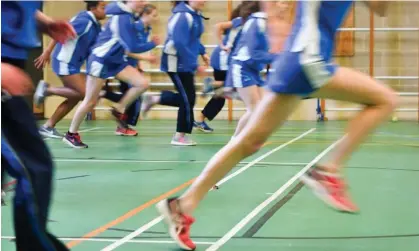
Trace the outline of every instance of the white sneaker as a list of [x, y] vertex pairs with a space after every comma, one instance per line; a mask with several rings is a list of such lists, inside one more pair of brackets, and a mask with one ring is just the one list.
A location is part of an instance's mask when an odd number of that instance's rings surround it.
[[48, 87], [48, 85], [45, 81], [41, 80], [38, 84], [38, 85], [34, 94], [34, 102], [37, 107], [39, 107], [44, 101], [46, 96], [46, 92]]
[[195, 146], [197, 143], [192, 140], [185, 134], [184, 136], [174, 136], [171, 142], [172, 145], [181, 146]]

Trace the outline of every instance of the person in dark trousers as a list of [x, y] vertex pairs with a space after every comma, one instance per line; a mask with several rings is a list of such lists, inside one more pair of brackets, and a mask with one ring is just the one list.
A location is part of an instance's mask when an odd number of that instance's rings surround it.
[[209, 65], [209, 57], [205, 51], [205, 47], [200, 43], [200, 38], [204, 31], [204, 27], [202, 19], [206, 19], [200, 14], [207, 1], [197, 0], [176, 3], [168, 23], [168, 35], [163, 50], [161, 70], [168, 73], [178, 93], [167, 91], [162, 92], [160, 97], [145, 96], [143, 103], [143, 111], [144, 115], [156, 104], [179, 107], [178, 111], [177, 126], [176, 132], [171, 142], [172, 145], [187, 146], [192, 146], [197, 144], [188, 135], [192, 132], [194, 117], [193, 109], [195, 104], [196, 95], [194, 75], [197, 70], [198, 73], [206, 71], [204, 66], [198, 66], [198, 56], [201, 55], [206, 65]]
[[2, 136], [1, 140], [2, 174], [6, 171], [17, 180], [13, 205], [14, 226], [16, 238], [16, 249], [20, 251], [55, 251], [68, 250], [60, 241], [47, 230], [47, 222], [52, 194], [53, 164], [49, 150], [39, 134], [34, 116], [23, 95], [29, 94], [29, 90], [33, 89], [30, 78], [23, 71], [29, 50], [39, 46], [40, 42], [37, 35], [37, 27], [61, 43], [75, 37], [76, 33], [69, 23], [62, 21], [55, 21], [40, 12], [42, 1], [1, 1], [1, 34], [2, 40], [1, 45], [2, 79], [1, 83], [2, 89]]
[[[241, 8], [243, 4], [241, 4], [233, 10], [230, 21], [217, 23], [216, 28], [216, 34], [219, 44], [214, 50], [211, 56], [211, 66], [214, 70], [214, 77], [215, 83], [213, 84], [209, 83], [204, 80], [204, 95], [214, 89], [222, 88], [226, 79], [227, 73], [231, 59], [231, 53], [235, 46], [240, 35], [243, 22], [242, 18], [239, 16]], [[199, 114], [194, 123], [194, 127], [203, 132], [208, 133], [213, 132], [213, 129], [204, 121], [207, 119], [211, 121], [216, 117], [225, 105], [225, 97], [214, 95]]]
[[[137, 30], [139, 39], [141, 37], [142, 52], [146, 52], [151, 50], [155, 48], [160, 42], [160, 38], [154, 35], [149, 42], [148, 39], [152, 29], [151, 25], [158, 20], [158, 14], [156, 6], [150, 4], [146, 4], [141, 14], [139, 19], [135, 23]], [[105, 88], [105, 92], [103, 97], [114, 102], [119, 102], [122, 98], [125, 93], [131, 88], [130, 84], [123, 81], [120, 81], [119, 93], [112, 92], [109, 86], [109, 81], [107, 81]], [[126, 109], [127, 120], [127, 124], [131, 126], [136, 126], [138, 121], [141, 109], [142, 98], [140, 97], [134, 102]], [[137, 136], [138, 132], [134, 129], [130, 127], [124, 128], [118, 127], [115, 133], [118, 135], [129, 136]], [[128, 63], [135, 68], [137, 68], [142, 74], [143, 72], [140, 66], [140, 61], [134, 58], [128, 57]], [[140, 56], [149, 61], [153, 61], [156, 56], [150, 55], [142, 55]]]

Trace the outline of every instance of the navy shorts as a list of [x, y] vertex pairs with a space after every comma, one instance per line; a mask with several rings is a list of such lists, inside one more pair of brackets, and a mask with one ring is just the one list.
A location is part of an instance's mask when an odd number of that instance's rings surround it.
[[88, 75], [89, 75], [103, 79], [106, 79], [114, 77], [127, 67], [131, 65], [126, 61], [122, 61], [118, 63], [111, 63], [103, 62], [99, 60], [94, 57], [90, 56], [87, 63], [87, 71]]
[[227, 75], [226, 83], [226, 87], [243, 88], [244, 88], [255, 85], [262, 87], [265, 83], [265, 82], [262, 78], [259, 71], [254, 69], [252, 69], [243, 64], [232, 62], [234, 63], [230, 64], [230, 68]]
[[66, 76], [70, 75], [79, 74], [81, 71], [81, 66], [79, 66], [62, 62], [54, 58], [53, 60], [52, 58], [52, 68], [55, 74], [59, 76]]
[[274, 62], [273, 62], [267, 83], [267, 88], [276, 93], [292, 94], [302, 96], [307, 96], [326, 84], [333, 76], [337, 69], [337, 65], [331, 62], [331, 59], [324, 59], [321, 55], [315, 56], [309, 56], [302, 52], [283, 52], [279, 58], [278, 56]]

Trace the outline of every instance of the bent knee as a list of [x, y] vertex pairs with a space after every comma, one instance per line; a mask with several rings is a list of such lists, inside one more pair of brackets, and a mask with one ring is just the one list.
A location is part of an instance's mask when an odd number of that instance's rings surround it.
[[144, 89], [148, 89], [150, 86], [150, 82], [149, 80], [144, 78], [139, 78], [141, 79], [137, 79], [131, 82], [132, 86], [137, 88]]
[[384, 108], [389, 112], [390, 112], [394, 111], [397, 107], [399, 103], [399, 98], [396, 92], [389, 90], [385, 95], [381, 102], [377, 104], [375, 104]]
[[245, 140], [241, 143], [243, 147], [244, 153], [247, 156], [254, 154], [260, 150], [264, 144], [264, 141], [256, 138], [254, 139], [247, 139]]
[[86, 108], [90, 110], [94, 108], [97, 104], [97, 100], [92, 100], [88, 101], [84, 100], [83, 102]]

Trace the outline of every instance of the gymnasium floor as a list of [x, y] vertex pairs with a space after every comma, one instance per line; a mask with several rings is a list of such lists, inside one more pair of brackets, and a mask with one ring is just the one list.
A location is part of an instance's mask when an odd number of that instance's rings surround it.
[[[419, 247], [419, 128], [417, 122], [389, 123], [379, 129], [350, 160], [346, 170], [354, 199], [361, 209], [360, 214], [354, 215], [338, 213], [328, 208], [299, 183], [296, 175], [318, 156], [339, 138], [344, 122], [328, 122], [324, 124], [313, 122], [290, 122], [273, 136], [262, 150], [239, 165], [223, 181], [219, 190], [211, 191], [196, 213], [198, 220], [192, 229], [193, 238], [198, 244], [198, 250], [216, 250], [247, 251], [277, 250], [286, 251], [347, 251], [351, 250], [386, 251], [418, 251]], [[108, 250], [135, 251], [178, 250], [164, 231], [164, 226], [157, 217], [154, 204], [163, 198], [181, 192], [198, 175], [210, 157], [228, 141], [236, 125], [221, 121], [210, 123], [217, 131], [213, 134], [195, 133], [194, 137], [200, 146], [184, 148], [169, 145], [176, 122], [172, 121], [143, 121], [139, 128], [140, 136], [135, 138], [113, 136], [114, 122], [102, 121], [83, 123], [83, 138], [90, 148], [85, 150], [70, 149], [59, 140], [47, 139], [57, 166], [54, 200], [49, 226], [53, 232], [64, 239], [73, 250], [85, 251]], [[10, 207], [12, 192], [8, 192], [7, 206], [2, 207], [2, 250], [14, 250]], [[60, 132], [66, 132], [68, 121], [59, 125]], [[7, 190], [13, 189], [11, 182]]]

